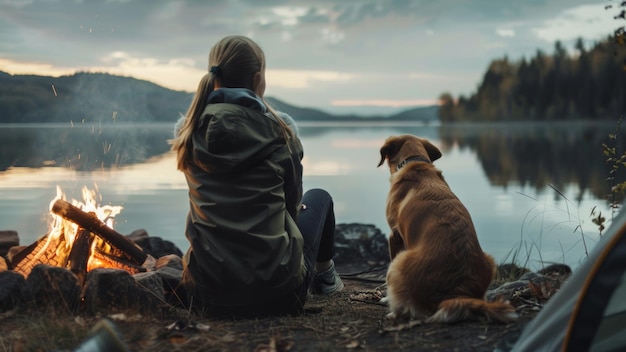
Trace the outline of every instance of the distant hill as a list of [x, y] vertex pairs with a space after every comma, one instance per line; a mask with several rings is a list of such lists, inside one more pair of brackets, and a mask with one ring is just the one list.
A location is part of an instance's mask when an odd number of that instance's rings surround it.
[[439, 106], [427, 106], [423, 107], [417, 107], [412, 109], [406, 110], [396, 114], [389, 116], [388, 119], [396, 121], [396, 120], [407, 121], [417, 121], [430, 122], [438, 120], [438, 117], [437, 117]]
[[286, 113], [292, 116], [296, 120], [320, 120], [318, 121], [334, 120], [337, 118], [336, 116], [316, 109], [311, 108], [307, 108], [297, 107], [286, 103], [282, 101], [272, 97], [265, 97], [265, 100], [275, 109]]
[[296, 107], [271, 97], [265, 98], [271, 106], [278, 110], [288, 113], [295, 119], [301, 121], [407, 121], [430, 122], [438, 120], [438, 106], [429, 106], [412, 108], [389, 116], [373, 116], [345, 115], [340, 115], [330, 114], [317, 109]]
[[[133, 78], [102, 73], [78, 73], [68, 76], [54, 77], [30, 75], [12, 75], [0, 71], [0, 123], [55, 123], [76, 122], [97, 123], [120, 122], [172, 122], [185, 113], [193, 97], [192, 93], [171, 90], [147, 81]], [[271, 97], [266, 97], [269, 103], [278, 110], [284, 111], [300, 121], [342, 121], [377, 120], [428, 121], [437, 119], [437, 107], [415, 108], [392, 116], [364, 117], [353, 115], [335, 115], [311, 108], [297, 107]]]
[[68, 76], [52, 77], [29, 75], [12, 75], [0, 72], [0, 122], [7, 123], [60, 122], [114, 122], [156, 122], [175, 121], [181, 113], [185, 112], [192, 98], [190, 93], [170, 90], [150, 82], [132, 78], [100, 73], [78, 73]]

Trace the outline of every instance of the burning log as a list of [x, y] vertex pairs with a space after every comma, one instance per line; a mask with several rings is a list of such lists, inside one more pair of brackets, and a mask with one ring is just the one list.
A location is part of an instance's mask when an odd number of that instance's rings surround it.
[[131, 241], [105, 224], [93, 213], [85, 212], [79, 208], [64, 200], [60, 199], [53, 204], [51, 211], [69, 221], [74, 223], [97, 236], [112, 246], [118, 249], [127, 256], [134, 263], [141, 265], [145, 262], [147, 255], [137, 246]]
[[82, 228], [79, 228], [75, 239], [68, 257], [68, 264], [70, 269], [79, 279], [81, 286], [84, 282], [91, 250], [93, 239], [93, 235], [88, 231]]
[[91, 271], [98, 268], [110, 268], [124, 270], [132, 275], [136, 274], [140, 272], [144, 272], [147, 270], [140, 266], [127, 261], [122, 260], [120, 257], [101, 252], [97, 250], [91, 254], [92, 258], [87, 266], [86, 271]]
[[53, 237], [46, 235], [27, 247], [23, 249], [11, 258], [11, 264], [13, 271], [17, 272], [26, 277], [36, 265], [41, 264], [64, 267], [66, 264], [66, 258], [59, 254], [58, 256], [57, 249], [65, 245], [65, 242]]

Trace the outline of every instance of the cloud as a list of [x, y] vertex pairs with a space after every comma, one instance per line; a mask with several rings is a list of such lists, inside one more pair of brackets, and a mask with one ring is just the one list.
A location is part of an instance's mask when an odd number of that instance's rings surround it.
[[295, 7], [282, 6], [278, 7], [275, 7], [270, 10], [281, 19], [280, 23], [284, 26], [294, 26], [298, 24], [299, 18], [307, 14], [309, 9], [305, 7]]
[[18, 61], [4, 59], [0, 58], [0, 70], [1, 70], [10, 74], [33, 74], [46, 75], [56, 77], [69, 74], [74, 73], [74, 68], [69, 68], [57, 67], [47, 63], [36, 62]]
[[332, 28], [323, 28], [321, 31], [321, 36], [322, 40], [330, 44], [334, 45], [338, 44], [344, 40], [346, 35], [342, 32]]
[[541, 39], [553, 43], [558, 40], [573, 40], [578, 38], [591, 39], [596, 39], [600, 37], [608, 37], [618, 26], [618, 22], [612, 19], [613, 14], [605, 9], [605, 4], [597, 4], [593, 5], [584, 5], [563, 11], [556, 16], [547, 20], [540, 26], [532, 30]]
[[85, 70], [89, 72], [106, 72], [120, 75], [129, 76], [150, 81], [173, 89], [185, 91], [195, 91], [200, 78], [206, 73], [206, 69], [203, 70], [196, 67], [196, 62], [188, 58], [174, 58], [167, 60], [161, 60], [156, 58], [140, 57], [134, 57], [127, 53], [123, 52], [114, 52], [109, 55], [101, 59], [103, 66], [94, 66]]
[[515, 31], [514, 29], [498, 28], [500, 29], [496, 29], [496, 33], [498, 36], [505, 37], [514, 37], [515, 35]]
[[358, 75], [345, 73], [334, 71], [299, 70], [275, 69], [268, 69], [266, 73], [266, 79], [269, 85], [271, 85], [276, 88], [287, 88], [300, 89], [310, 87], [314, 85], [318, 82], [328, 82], [333, 83], [344, 82], [342, 83], [348, 82], [358, 77]]
[[479, 82], [490, 61], [505, 56], [515, 59], [551, 48], [555, 40], [582, 35], [590, 40], [611, 34], [615, 23], [603, 4], [589, 5], [590, 0], [537, 0], [533, 1], [453, 0], [364, 0], [354, 1], [332, 0], [301, 0], [294, 2], [283, 0], [203, 0], [161, 0], [141, 1], [119, 0], [95, 1], [73, 0], [0, 0], [0, 69], [14, 73], [29, 73], [54, 75], [69, 74], [79, 71], [106, 72], [145, 79], [173, 89], [194, 91], [200, 78], [206, 71], [206, 59], [211, 46], [226, 34], [247, 34], [260, 44], [267, 57], [268, 94], [297, 105], [323, 107], [359, 102], [367, 102], [390, 106], [437, 98], [444, 90], [456, 95], [470, 93]]
[[71, 75], [77, 72], [89, 72], [100, 73], [104, 72], [117, 75], [128, 76], [149, 81], [171, 89], [186, 91], [195, 91], [199, 80], [207, 71], [195, 67], [193, 60], [185, 59], [172, 59], [165, 61], [154, 58], [138, 57], [133, 57], [123, 52], [114, 52], [102, 58], [100, 65], [65, 67], [60, 67], [38, 62], [29, 62], [0, 59], [0, 70], [13, 74], [32, 74], [56, 77], [66, 75]]

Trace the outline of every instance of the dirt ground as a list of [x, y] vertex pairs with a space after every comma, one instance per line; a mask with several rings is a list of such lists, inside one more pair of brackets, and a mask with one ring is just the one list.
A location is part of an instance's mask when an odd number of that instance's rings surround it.
[[[346, 286], [342, 292], [326, 296], [312, 296], [305, 307], [305, 313], [299, 316], [289, 316], [248, 319], [217, 319], [199, 318], [176, 309], [149, 315], [119, 314], [108, 317], [123, 342], [130, 351], [343, 351], [347, 350], [370, 351], [493, 351], [499, 347], [505, 352], [516, 338], [525, 324], [538, 313], [539, 305], [518, 305], [519, 322], [509, 324], [490, 323], [485, 321], [474, 321], [451, 324], [425, 324], [418, 321], [393, 321], [386, 319], [387, 307], [378, 302], [384, 291], [382, 284], [384, 270], [366, 275], [342, 275]], [[89, 339], [95, 327], [102, 323], [102, 317], [85, 317], [36, 314], [27, 314], [11, 311], [0, 314], [0, 351], [75, 351]], [[105, 328], [100, 331], [104, 335]]]

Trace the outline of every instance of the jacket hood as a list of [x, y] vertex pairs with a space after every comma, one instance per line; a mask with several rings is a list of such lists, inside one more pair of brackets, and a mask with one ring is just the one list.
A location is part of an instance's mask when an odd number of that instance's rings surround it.
[[267, 112], [267, 108], [260, 98], [248, 89], [236, 88], [221, 88], [210, 93], [207, 106], [202, 116], [198, 122], [198, 126], [193, 135], [193, 150], [196, 162], [199, 167], [211, 172], [229, 172], [239, 169], [244, 169], [264, 159], [273, 152], [284, 145], [285, 137], [280, 125], [272, 115]]
[[209, 94], [207, 104], [224, 103], [234, 104], [264, 113], [267, 113], [267, 108], [260, 97], [250, 90], [245, 88], [227, 88], [223, 87], [213, 91]]
[[[220, 90], [212, 92], [209, 96], [209, 99], [215, 101], [213, 102], [231, 103], [249, 107], [267, 113], [267, 108], [263, 101], [251, 91], [247, 89], [237, 88], [221, 88]], [[278, 115], [292, 130], [299, 138], [299, 129], [293, 117], [284, 112], [275, 110]], [[185, 116], [181, 116], [174, 125], [174, 139], [178, 136], [179, 132], [183, 125], [186, 118]]]

